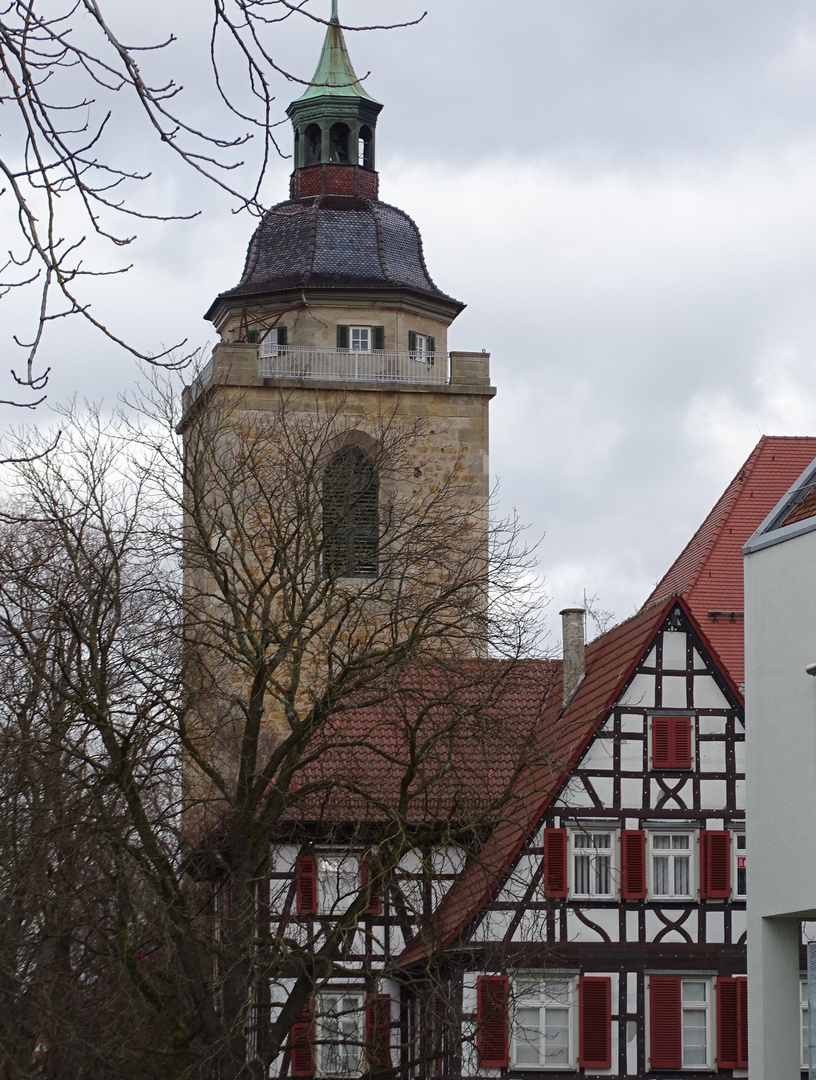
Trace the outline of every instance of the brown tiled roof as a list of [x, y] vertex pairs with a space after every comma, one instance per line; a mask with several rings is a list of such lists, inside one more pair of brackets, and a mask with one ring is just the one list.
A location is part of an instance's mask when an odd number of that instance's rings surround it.
[[749, 457], [682, 552], [646, 600], [646, 607], [671, 595], [682, 595], [735, 682], [740, 685], [744, 680], [743, 596], [743, 566], [742, 547], [816, 455], [816, 438], [763, 436]]
[[487, 826], [495, 823], [495, 808], [505, 803], [523, 763], [549, 751], [541, 741], [540, 718], [553, 712], [553, 699], [560, 701], [560, 662], [547, 660], [518, 660], [513, 662], [485, 659], [401, 670], [390, 686], [386, 680], [365, 690], [366, 701], [352, 695], [322, 726], [308, 748], [304, 766], [298, 772], [287, 817], [302, 822], [382, 822], [397, 812], [402, 819], [417, 822], [448, 821], [468, 827]]
[[587, 645], [585, 679], [565, 712], [560, 707], [560, 687], [554, 686], [549, 710], [542, 716], [539, 734], [548, 751], [546, 760], [535, 761], [519, 777], [512, 801], [477, 857], [473, 858], [443, 900], [432, 919], [406, 947], [397, 962], [405, 967], [447, 947], [461, 934], [499, 886], [522, 847], [560, 791], [570, 771], [613, 706], [671, 610], [677, 601], [698, 634], [699, 628], [684, 603], [673, 598], [645, 609]]

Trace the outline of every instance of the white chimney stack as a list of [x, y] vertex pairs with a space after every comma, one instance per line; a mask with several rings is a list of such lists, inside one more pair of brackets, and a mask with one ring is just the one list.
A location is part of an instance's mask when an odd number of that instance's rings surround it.
[[583, 680], [585, 672], [585, 609], [576, 607], [563, 609], [560, 613], [562, 620], [563, 658], [562, 668], [563, 682], [563, 708], [569, 705]]

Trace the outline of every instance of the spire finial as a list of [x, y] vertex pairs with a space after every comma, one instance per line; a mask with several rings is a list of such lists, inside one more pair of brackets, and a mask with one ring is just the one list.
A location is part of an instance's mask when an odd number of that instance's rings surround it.
[[339, 21], [338, 10], [338, 0], [332, 0], [332, 15], [331, 17], [332, 21]]

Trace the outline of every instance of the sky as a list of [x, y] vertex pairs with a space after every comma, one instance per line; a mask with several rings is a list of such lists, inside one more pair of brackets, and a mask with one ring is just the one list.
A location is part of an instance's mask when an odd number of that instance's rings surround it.
[[[501, 486], [499, 510], [516, 508], [538, 550], [554, 644], [559, 636], [558, 610], [591, 596], [618, 620], [638, 609], [762, 435], [816, 434], [816, 9], [810, 0], [429, 0], [340, 0], [341, 20], [358, 25], [425, 17], [417, 27], [346, 34], [351, 57], [370, 94], [385, 105], [377, 126], [381, 198], [408, 211], [422, 230], [427, 265], [438, 286], [469, 305], [451, 328], [450, 348], [489, 351], [497, 395], [491, 412], [491, 467]], [[108, 134], [108, 152], [153, 174], [139, 198], [178, 214], [200, 211], [195, 220], [140, 225], [133, 245], [104, 259], [134, 262], [129, 274], [95, 281], [92, 304], [117, 331], [154, 351], [186, 339], [189, 347], [211, 348], [214, 332], [201, 316], [217, 293], [237, 283], [254, 221], [224, 193], [200, 181], [157, 141], [132, 105], [122, 101]], [[178, 41], [161, 55], [142, 54], [144, 69], [174, 76], [185, 86], [178, 103], [194, 121], [233, 133], [236, 123], [219, 107], [207, 69], [208, 7], [199, 0], [124, 5], [108, 0], [109, 19], [127, 40], [157, 39], [172, 30]], [[76, 395], [111, 403], [139, 377], [132, 359], [83, 327], [63, 321], [51, 327], [42, 354], [53, 366], [50, 402]], [[265, 42], [278, 64], [306, 80], [312, 73], [325, 31], [306, 17], [270, 27]], [[0, 376], [14, 358], [11, 334], [26, 317], [25, 300], [7, 296], [0, 307]], [[282, 159], [271, 166], [262, 194], [268, 205], [286, 198], [291, 163]], [[228, 50], [221, 59], [225, 83], [242, 96], [241, 70]], [[301, 89], [276, 76], [277, 119]], [[330, 0], [308, 0], [308, 10], [325, 17]], [[286, 123], [277, 130], [288, 153], [291, 133]], [[51, 422], [43, 406], [35, 422]], [[5, 408], [2, 422], [20, 421]]]

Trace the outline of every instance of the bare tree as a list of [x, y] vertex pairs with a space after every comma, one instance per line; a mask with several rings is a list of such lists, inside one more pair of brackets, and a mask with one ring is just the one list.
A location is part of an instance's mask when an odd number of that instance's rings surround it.
[[[412, 456], [426, 429], [385, 414], [371, 424], [369, 458], [380, 495], [371, 539], [368, 477], [350, 470], [339, 492], [326, 464], [351, 438], [345, 403], [296, 418], [284, 393], [274, 408], [254, 413], [240, 397], [197, 401], [181, 416], [175, 395], [156, 383], [148, 395], [110, 426], [87, 410], [67, 410], [59, 446], [42, 456], [50, 437], [31, 432], [6, 445], [8, 499], [0, 555], [0, 641], [4, 822], [0, 836], [7, 909], [0, 946], [3, 1043], [6, 1075], [108, 1076], [113, 1061], [122, 1075], [260, 1077], [273, 1065], [292, 1074], [299, 1049], [292, 1032], [308, 1032], [308, 1054], [337, 1054], [337, 1032], [346, 1031], [372, 1075], [397, 1068], [358, 1023], [363, 991], [386, 977], [399, 987], [398, 945], [417, 932], [492, 827], [512, 810], [519, 772], [552, 753], [537, 722], [551, 690], [551, 668], [521, 660], [535, 648], [537, 601], [524, 588], [529, 557], [514, 521], [492, 529], [489, 575], [484, 542], [487, 510], [455, 463], [433, 487], [416, 488]], [[445, 1056], [435, 1036], [398, 1031], [402, 1064], [417, 1054]], [[424, 977], [441, 993], [445, 983], [429, 968]]]
[[123, 149], [133, 138], [169, 152], [168, 165], [177, 162], [222, 189], [237, 208], [261, 214], [260, 191], [270, 161], [284, 155], [276, 138], [281, 117], [275, 89], [305, 83], [309, 73], [294, 73], [279, 56], [276, 35], [280, 24], [297, 17], [325, 23], [300, 0], [212, 0], [209, 54], [198, 66], [210, 68], [215, 118], [211, 130], [202, 127], [179, 75], [167, 77], [165, 61], [178, 43], [175, 33], [162, 40], [125, 41], [118, 29], [124, 12], [103, 0], [7, 0], [0, 8], [0, 101], [4, 106], [4, 149], [0, 157], [0, 209], [10, 231], [16, 225], [0, 275], [0, 298], [13, 290], [35, 291], [29, 322], [13, 335], [22, 361], [11, 371], [20, 393], [6, 403], [31, 408], [41, 403], [50, 372], [35, 359], [49, 325], [72, 315], [84, 319], [117, 346], [142, 359], [172, 367], [189, 359], [173, 347], [150, 352], [141, 344], [126, 340], [92, 304], [91, 278], [126, 273], [129, 264], [110, 265], [109, 255], [131, 244], [138, 221], [167, 221], [176, 216], [135, 192], [151, 174], [131, 164]]

